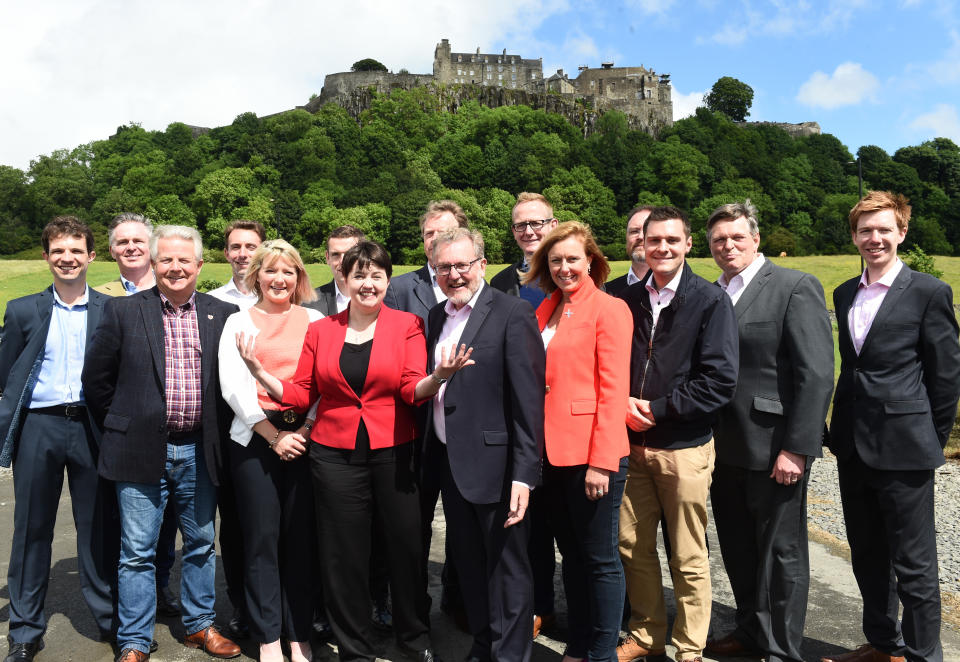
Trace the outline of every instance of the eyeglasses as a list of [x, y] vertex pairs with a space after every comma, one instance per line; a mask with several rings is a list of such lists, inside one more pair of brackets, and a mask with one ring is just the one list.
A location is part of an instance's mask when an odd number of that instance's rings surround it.
[[464, 274], [469, 272], [474, 264], [483, 258], [478, 257], [469, 262], [453, 264], [441, 264], [436, 266], [436, 272], [438, 276], [449, 276], [454, 269], [459, 274]]
[[515, 223], [511, 226], [514, 233], [521, 234], [529, 227], [532, 231], [539, 232], [545, 224], [549, 223], [555, 219], [550, 219], [536, 220], [532, 220]]

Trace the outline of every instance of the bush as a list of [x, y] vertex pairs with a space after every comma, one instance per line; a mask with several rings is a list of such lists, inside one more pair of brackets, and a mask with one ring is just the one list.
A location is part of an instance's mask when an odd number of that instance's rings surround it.
[[944, 273], [940, 270], [935, 268], [935, 262], [933, 257], [928, 255], [919, 247], [914, 247], [907, 251], [903, 261], [913, 270], [929, 274], [937, 278], [941, 278]]

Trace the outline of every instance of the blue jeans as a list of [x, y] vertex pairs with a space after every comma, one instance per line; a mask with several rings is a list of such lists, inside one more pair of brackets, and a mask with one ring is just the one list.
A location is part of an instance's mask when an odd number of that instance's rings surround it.
[[173, 498], [183, 539], [181, 585], [182, 621], [187, 635], [203, 630], [214, 623], [216, 557], [214, 548], [215, 538], [216, 489], [209, 478], [198, 433], [194, 443], [168, 444], [165, 471], [158, 484], [117, 482], [116, 486], [121, 516], [121, 547], [119, 573], [119, 628], [117, 639], [119, 649], [131, 648], [147, 653], [153, 637], [156, 607], [155, 554], [167, 499]]

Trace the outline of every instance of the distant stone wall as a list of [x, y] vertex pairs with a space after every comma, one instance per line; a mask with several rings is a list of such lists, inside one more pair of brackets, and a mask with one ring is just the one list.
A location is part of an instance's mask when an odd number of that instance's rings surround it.
[[740, 125], [763, 125], [774, 126], [783, 130], [793, 137], [805, 137], [821, 134], [821, 126], [816, 122], [791, 123], [771, 122], [739, 122]]
[[305, 107], [312, 112], [328, 102], [343, 104], [352, 92], [359, 88], [367, 89], [373, 87], [377, 92], [388, 94], [394, 89], [410, 89], [414, 87], [430, 85], [435, 77], [430, 74], [412, 74], [406, 73], [398, 74], [382, 71], [364, 71], [360, 72], [344, 72], [326, 75], [324, 85], [319, 96], [308, 103]]

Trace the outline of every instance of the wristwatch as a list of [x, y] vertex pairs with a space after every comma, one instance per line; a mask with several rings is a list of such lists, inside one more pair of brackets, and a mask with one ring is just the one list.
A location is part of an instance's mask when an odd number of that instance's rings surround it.
[[430, 372], [430, 376], [438, 385], [442, 385], [448, 381], [446, 378], [441, 378], [437, 376], [434, 372]]

